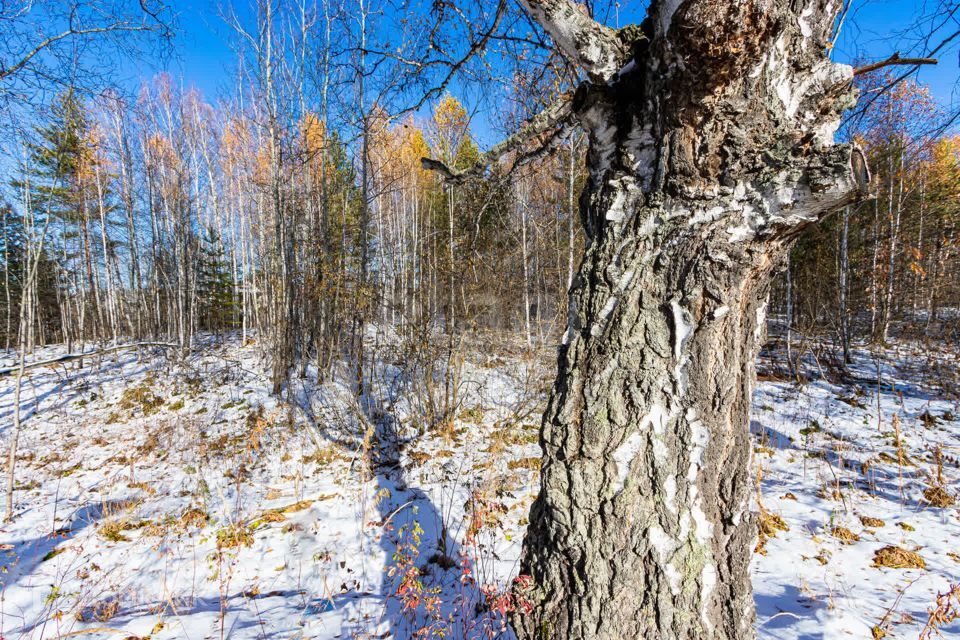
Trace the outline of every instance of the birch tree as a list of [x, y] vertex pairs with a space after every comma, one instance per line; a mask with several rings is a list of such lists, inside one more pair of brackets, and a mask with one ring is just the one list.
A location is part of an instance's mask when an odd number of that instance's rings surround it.
[[757, 529], [751, 509], [749, 410], [755, 357], [762, 340], [767, 293], [773, 272], [800, 232], [831, 212], [866, 196], [869, 178], [863, 154], [854, 146], [833, 141], [841, 113], [855, 102], [854, 69], [829, 60], [829, 44], [838, 5], [817, 0], [726, 3], [697, 0], [652, 2], [644, 25], [613, 30], [595, 21], [573, 0], [522, 0], [520, 4], [551, 37], [558, 50], [587, 76], [574, 95], [531, 119], [514, 137], [493, 148], [474, 169], [456, 172], [433, 159], [424, 163], [454, 181], [481, 174], [484, 167], [534, 137], [557, 135], [574, 120], [589, 136], [588, 181], [579, 211], [588, 244], [570, 292], [570, 320], [558, 358], [558, 373], [540, 432], [543, 455], [540, 493], [532, 508], [521, 561], [518, 594], [531, 604], [532, 612], [513, 616], [519, 638], [751, 638], [754, 604], [748, 571]]

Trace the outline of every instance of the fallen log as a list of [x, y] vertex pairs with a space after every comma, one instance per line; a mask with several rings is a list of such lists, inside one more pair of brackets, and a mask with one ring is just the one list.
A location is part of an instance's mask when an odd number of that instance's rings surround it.
[[[178, 348], [178, 345], [169, 343], [153, 342], [146, 342], [144, 343], [135, 343], [115, 346], [95, 351], [80, 353], [65, 354], [45, 360], [27, 363], [23, 366], [24, 371], [29, 369], [52, 365], [84, 358], [101, 356], [109, 353], [129, 349], [145, 347], [156, 347], [172, 349]], [[20, 369], [19, 365], [0, 369], [0, 377], [17, 373]]]

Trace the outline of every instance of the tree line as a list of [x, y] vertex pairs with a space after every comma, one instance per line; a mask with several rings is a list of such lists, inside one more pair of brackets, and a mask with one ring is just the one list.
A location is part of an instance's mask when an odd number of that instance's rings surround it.
[[[497, 165], [487, 181], [452, 185], [421, 166], [421, 157], [436, 157], [455, 169], [473, 166], [480, 154], [465, 106], [447, 93], [427, 118], [393, 117], [375, 107], [366, 119], [361, 144], [327, 125], [322, 113], [304, 110], [275, 128], [256, 102], [208, 103], [198, 91], [179, 89], [168, 75], [159, 75], [143, 86], [135, 102], [110, 92], [91, 100], [69, 90], [59, 94], [7, 179], [9, 201], [0, 208], [1, 287], [0, 334], [6, 349], [64, 342], [70, 349], [124, 339], [170, 339], [187, 351], [197, 333], [237, 333], [243, 341], [259, 339], [273, 357], [276, 389], [296, 368], [312, 363], [323, 373], [340, 356], [362, 357], [361, 326], [371, 321], [408, 331], [474, 329], [521, 331], [530, 346], [555, 340], [564, 325], [565, 297], [583, 241], [575, 208], [584, 180], [584, 143], [574, 133], [539, 161], [513, 171]], [[785, 264], [772, 292], [772, 307], [797, 335], [831, 335], [847, 361], [852, 339], [884, 341], [900, 326], [924, 335], [956, 327], [958, 298], [957, 239], [960, 181], [960, 138], [952, 134], [928, 135], [925, 124], [936, 117], [936, 106], [925, 87], [906, 81], [884, 95], [850, 135], [866, 149], [875, 174], [877, 197], [842, 211], [804, 232]]]
[[[956, 339], [958, 324], [958, 223], [960, 211], [960, 137], [934, 126], [943, 117], [926, 87], [913, 80], [902, 81], [880, 95], [865, 114], [850, 126], [847, 135], [865, 149], [873, 175], [873, 198], [845, 208], [801, 235], [775, 285], [771, 302], [781, 321], [780, 329], [790, 328], [800, 336], [830, 336], [842, 364], [850, 361], [851, 342], [885, 343], [894, 337]], [[862, 80], [860, 89], [867, 97], [893, 80], [893, 73], [876, 73]]]
[[[15, 347], [21, 334], [26, 348], [63, 341], [69, 350], [125, 339], [170, 339], [186, 352], [197, 334], [235, 332], [244, 340], [259, 340], [274, 358], [277, 389], [296, 364], [314, 363], [323, 372], [341, 355], [360, 355], [362, 327], [367, 322], [387, 323], [403, 331], [523, 328], [531, 345], [552, 335], [580, 242], [573, 208], [582, 180], [582, 144], [572, 135], [557, 152], [533, 166], [483, 182], [452, 186], [421, 166], [421, 157], [437, 156], [453, 167], [469, 167], [479, 155], [463, 105], [446, 94], [427, 119], [390, 119], [381, 109], [370, 112], [362, 145], [352, 145], [319, 114], [307, 110], [276, 128], [258, 107], [207, 103], [196, 90], [180, 90], [163, 74], [144, 86], [134, 103], [110, 93], [88, 101], [72, 90], [59, 95], [8, 180], [10, 202], [2, 207], [2, 338], [6, 348]], [[38, 276], [27, 287], [29, 266]], [[30, 266], [28, 245], [36, 255]]]

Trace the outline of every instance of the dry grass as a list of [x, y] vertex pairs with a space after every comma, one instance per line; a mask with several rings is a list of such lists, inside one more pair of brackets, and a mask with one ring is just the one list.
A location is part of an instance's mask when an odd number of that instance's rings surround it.
[[760, 514], [758, 521], [760, 530], [763, 534], [771, 537], [775, 537], [778, 531], [789, 531], [789, 528], [781, 516], [763, 509]]
[[217, 550], [221, 549], [238, 548], [244, 546], [248, 547], [253, 545], [254, 538], [248, 525], [241, 523], [235, 523], [222, 528], [216, 532]]
[[272, 523], [285, 521], [286, 517], [279, 511], [268, 511], [255, 520], [252, 526], [256, 526], [262, 523]]
[[762, 555], [766, 555], [765, 545], [768, 539], [776, 537], [778, 531], [789, 531], [789, 528], [781, 516], [768, 511], [761, 506], [758, 518], [758, 525], [759, 533], [758, 542], [754, 551]]
[[876, 551], [874, 555], [873, 567], [882, 567], [898, 569], [926, 569], [925, 561], [919, 554], [893, 545], [889, 545]]
[[304, 500], [282, 507], [270, 510], [260, 515], [251, 522], [251, 528], [255, 528], [264, 523], [271, 523], [282, 522], [287, 519], [284, 514], [302, 511], [310, 507], [313, 502], [312, 500]]
[[202, 529], [208, 523], [209, 517], [207, 513], [201, 509], [193, 507], [185, 510], [177, 520], [178, 529], [182, 531], [187, 531], [193, 529]]
[[474, 406], [474, 407], [461, 411], [457, 418], [462, 422], [473, 424], [481, 424], [483, 421], [483, 415], [484, 413], [482, 408], [478, 406]]
[[820, 488], [817, 493], [817, 496], [825, 500], [830, 500], [838, 502], [843, 502], [843, 494], [836, 486], [830, 485], [825, 485]]
[[304, 456], [302, 460], [304, 464], [316, 463], [321, 466], [325, 466], [337, 460], [341, 459], [345, 460], [349, 459], [341, 454], [336, 447], [331, 445], [322, 449], [318, 449], [311, 454]]
[[101, 523], [98, 528], [98, 534], [107, 541], [114, 542], [129, 542], [129, 539], [123, 533], [127, 528], [127, 522], [123, 520], [112, 521]]
[[148, 484], [144, 482], [130, 482], [127, 486], [132, 489], [137, 489], [143, 491], [147, 494], [152, 496], [157, 493], [156, 489], [155, 489]]
[[924, 499], [932, 506], [940, 508], [947, 508], [953, 506], [956, 502], [955, 497], [941, 486], [931, 486], [924, 490], [923, 495]]
[[290, 513], [302, 511], [310, 507], [313, 502], [312, 500], [303, 500], [286, 506], [279, 509], [279, 512], [284, 513]]
[[540, 470], [541, 459], [537, 457], [527, 457], [509, 461], [507, 465], [508, 469], [513, 470], [521, 469], [534, 470]]
[[130, 540], [123, 532], [142, 529], [151, 525], [151, 521], [147, 520], [134, 521], [124, 518], [118, 518], [102, 522], [98, 527], [97, 531], [99, 535], [107, 541], [116, 542], [129, 542]]
[[862, 524], [866, 527], [877, 528], [881, 528], [885, 526], [885, 522], [880, 519], [867, 516], [860, 516], [859, 518]]
[[76, 617], [79, 622], [89, 622], [94, 621], [103, 623], [107, 622], [116, 616], [120, 608], [120, 601], [116, 598], [111, 598], [99, 601], [85, 608], [76, 614]]
[[131, 415], [139, 409], [143, 416], [148, 416], [156, 412], [164, 403], [163, 398], [153, 392], [152, 387], [154, 381], [149, 377], [140, 385], [124, 390], [119, 403], [120, 408], [131, 411]]
[[516, 447], [536, 443], [538, 439], [538, 426], [531, 424], [523, 424], [506, 422], [496, 424], [490, 436], [488, 446], [483, 452], [497, 455]]
[[913, 462], [906, 453], [902, 446], [895, 449], [896, 457], [886, 452], [881, 452], [878, 456], [880, 460], [891, 464], [895, 464], [901, 466], [914, 466]]
[[412, 463], [417, 466], [421, 466], [433, 458], [433, 455], [427, 452], [421, 451], [412, 451], [407, 454]]
[[860, 537], [847, 528], [840, 526], [834, 526], [831, 531], [831, 535], [835, 538], [847, 544], [851, 544], [860, 540]]

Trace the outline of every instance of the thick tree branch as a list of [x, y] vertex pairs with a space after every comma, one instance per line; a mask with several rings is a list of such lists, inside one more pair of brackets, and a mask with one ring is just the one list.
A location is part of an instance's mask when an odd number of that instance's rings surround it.
[[[522, 148], [534, 138], [547, 132], [551, 133], [550, 140], [555, 140], [558, 130], [565, 130], [573, 114], [572, 107], [572, 95], [568, 94], [563, 95], [558, 101], [526, 122], [517, 132], [482, 155], [477, 162], [468, 168], [461, 171], [455, 171], [442, 162], [429, 158], [421, 158], [421, 164], [424, 169], [439, 172], [447, 182], [462, 183], [472, 178], [481, 176], [486, 169], [506, 155]], [[537, 151], [523, 154], [516, 164], [538, 157]]]
[[605, 82], [613, 78], [626, 63], [630, 54], [630, 47], [618, 37], [616, 31], [597, 22], [587, 15], [581, 6], [571, 0], [520, 0], [520, 3], [536, 22], [546, 30], [566, 57], [586, 71], [592, 80]]

